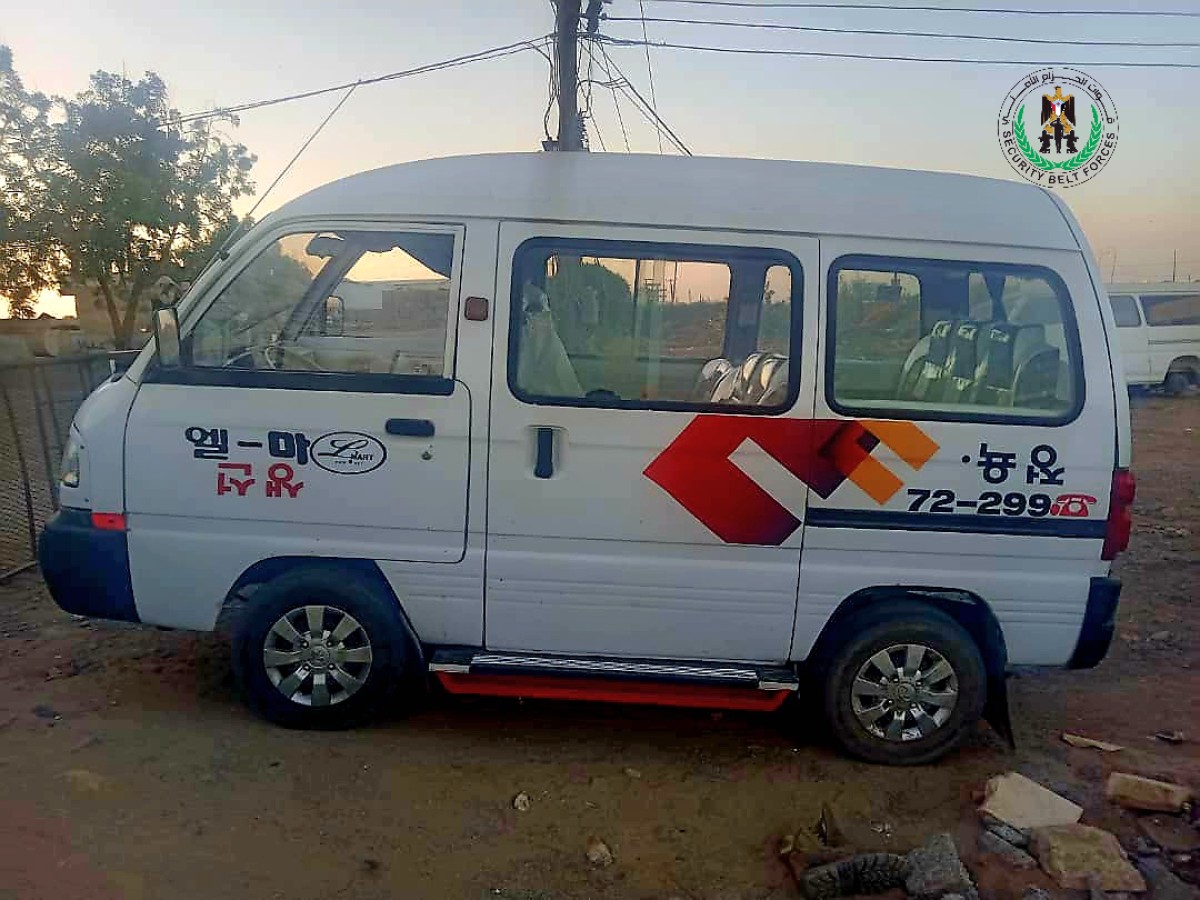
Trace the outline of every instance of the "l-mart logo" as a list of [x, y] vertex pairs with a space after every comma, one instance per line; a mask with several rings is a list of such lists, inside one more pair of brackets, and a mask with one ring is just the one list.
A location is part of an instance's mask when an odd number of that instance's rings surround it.
[[912, 422], [861, 420], [804, 420], [699, 414], [643, 472], [715, 534], [726, 543], [780, 545], [800, 526], [800, 520], [735, 465], [729, 457], [748, 438], [825, 500], [847, 479], [882, 506], [904, 485], [903, 479], [871, 455], [881, 442], [914, 470], [920, 470], [936, 452], [939, 445]]

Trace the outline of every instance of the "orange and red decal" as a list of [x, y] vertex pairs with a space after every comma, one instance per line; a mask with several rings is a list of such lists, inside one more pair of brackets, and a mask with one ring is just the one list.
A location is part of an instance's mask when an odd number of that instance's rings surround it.
[[848, 479], [879, 504], [886, 503], [902, 486], [903, 480], [870, 454], [881, 442], [913, 469], [923, 468], [939, 446], [914, 423], [889, 421], [805, 420], [699, 414], [643, 472], [717, 536], [727, 543], [779, 545], [799, 527], [800, 521], [731, 461], [730, 456], [748, 438], [824, 499]]

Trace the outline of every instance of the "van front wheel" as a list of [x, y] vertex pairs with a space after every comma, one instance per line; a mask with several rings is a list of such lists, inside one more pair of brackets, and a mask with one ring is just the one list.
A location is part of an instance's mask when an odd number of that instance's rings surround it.
[[877, 610], [865, 610], [849, 619], [838, 632], [844, 637], [823, 668], [824, 707], [833, 738], [850, 754], [871, 762], [901, 765], [925, 764], [936, 760], [958, 745], [982, 712], [986, 696], [986, 673], [981, 655], [973, 639], [953, 618], [931, 607], [905, 604]]
[[233, 657], [234, 670], [251, 706], [269, 720], [290, 728], [343, 728], [363, 721], [405, 682], [414, 669], [415, 647], [395, 602], [384, 590], [355, 573], [324, 567], [297, 568], [266, 583], [253, 594], [234, 636]]

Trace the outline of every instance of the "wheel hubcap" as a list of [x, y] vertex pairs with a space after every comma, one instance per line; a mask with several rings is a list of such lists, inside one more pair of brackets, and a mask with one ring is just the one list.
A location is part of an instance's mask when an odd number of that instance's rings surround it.
[[371, 667], [373, 656], [370, 639], [361, 624], [348, 613], [333, 606], [309, 605], [293, 609], [279, 618], [267, 633], [263, 647], [263, 663], [269, 679], [284, 697], [297, 704], [308, 706], [328, 706], [345, 701], [365, 685]]
[[859, 669], [852, 688], [852, 709], [860, 724], [872, 735], [891, 741], [910, 741], [928, 737], [944, 725], [951, 715], [958, 699], [957, 675], [945, 657], [928, 646], [917, 644], [898, 644], [886, 648], [871, 656]]

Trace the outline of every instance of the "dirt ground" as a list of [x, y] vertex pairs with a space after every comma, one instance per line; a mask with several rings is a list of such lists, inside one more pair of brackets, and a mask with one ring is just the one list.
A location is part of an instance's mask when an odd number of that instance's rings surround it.
[[[1126, 582], [1118, 638], [1108, 659], [1092, 672], [1019, 671], [1010, 684], [1019, 751], [1012, 753], [983, 725], [962, 751], [935, 767], [900, 770], [849, 762], [815, 740], [803, 718], [622, 707], [440, 698], [413, 715], [349, 733], [294, 733], [260, 722], [241, 704], [228, 672], [228, 652], [221, 638], [75, 620], [54, 607], [35, 574], [21, 575], [0, 590], [0, 898], [358, 898], [791, 898], [798, 894], [776, 850], [784, 833], [810, 847], [823, 801], [872, 823], [884, 842], [904, 851], [935, 831], [953, 830], [987, 897], [1015, 900], [1027, 884], [1053, 887], [1038, 873], [1010, 876], [974, 858], [972, 796], [990, 775], [1015, 768], [1084, 805], [1086, 821], [1131, 839], [1135, 820], [1103, 801], [1102, 780], [1113, 768], [1200, 784], [1200, 476], [1200, 397], [1135, 400], [1135, 467], [1139, 481], [1133, 542], [1117, 569]], [[1120, 743], [1128, 749], [1108, 754], [1065, 746], [1063, 729]], [[592, 835], [607, 841], [617, 860], [597, 870], [583, 856]], [[1189, 741], [1174, 747], [1152, 737], [1160, 729], [1183, 729]], [[516, 812], [511, 799], [524, 790], [532, 808]]]

